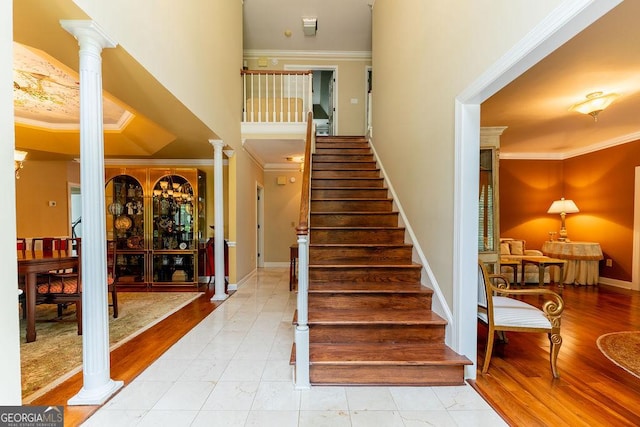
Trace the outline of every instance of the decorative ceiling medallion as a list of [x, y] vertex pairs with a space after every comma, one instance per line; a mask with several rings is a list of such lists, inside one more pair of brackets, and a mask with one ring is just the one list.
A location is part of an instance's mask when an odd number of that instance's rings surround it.
[[[14, 62], [13, 77], [15, 122], [26, 125], [61, 130], [79, 130], [79, 113], [80, 109], [79, 90], [79, 77], [76, 73], [43, 51], [14, 42]], [[121, 130], [133, 116], [130, 112], [121, 107], [104, 95], [103, 102], [104, 130]]]

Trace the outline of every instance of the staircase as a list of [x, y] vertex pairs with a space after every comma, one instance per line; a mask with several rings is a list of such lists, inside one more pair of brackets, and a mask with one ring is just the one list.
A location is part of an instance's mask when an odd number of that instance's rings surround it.
[[310, 382], [316, 385], [458, 385], [464, 383], [464, 365], [472, 364], [467, 358], [457, 354], [444, 344], [446, 321], [431, 311], [432, 291], [420, 284], [422, 266], [412, 262], [412, 245], [404, 243], [405, 229], [398, 226], [398, 217], [366, 139], [362, 137], [329, 137], [316, 138], [316, 152], [313, 156], [311, 183], [309, 270], [309, 292]]

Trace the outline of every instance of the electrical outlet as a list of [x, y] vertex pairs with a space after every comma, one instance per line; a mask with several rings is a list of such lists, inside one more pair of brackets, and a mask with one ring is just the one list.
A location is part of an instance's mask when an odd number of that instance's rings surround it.
[[606, 259], [606, 266], [608, 267], [612, 267], [613, 264], [612, 259]]

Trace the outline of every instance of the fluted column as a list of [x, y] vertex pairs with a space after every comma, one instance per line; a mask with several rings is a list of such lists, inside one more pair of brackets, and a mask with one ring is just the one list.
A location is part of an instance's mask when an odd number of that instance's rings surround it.
[[107, 399], [123, 386], [123, 381], [115, 381], [110, 378], [107, 281], [105, 219], [104, 156], [101, 57], [102, 48], [114, 48], [117, 44], [108, 37], [95, 22], [83, 20], [62, 20], [60, 25], [78, 40], [80, 61], [80, 172], [82, 196], [81, 201], [83, 228], [81, 256], [83, 344], [83, 385], [80, 391], [68, 401], [68, 405], [95, 405], [104, 403]]
[[224, 216], [223, 179], [223, 148], [225, 144], [222, 140], [213, 140], [209, 140], [214, 149], [214, 224], [215, 234], [214, 247], [215, 251], [214, 255], [215, 279], [214, 278], [215, 292], [210, 301], [218, 301], [225, 300], [228, 296], [225, 291], [224, 244]]

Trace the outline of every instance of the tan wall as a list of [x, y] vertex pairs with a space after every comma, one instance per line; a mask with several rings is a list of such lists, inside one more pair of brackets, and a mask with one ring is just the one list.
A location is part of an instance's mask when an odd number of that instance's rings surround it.
[[[372, 64], [370, 60], [344, 60], [318, 59], [310, 60], [273, 58], [278, 60], [277, 66], [271, 63], [272, 58], [268, 57], [268, 67], [261, 67], [257, 66], [257, 58], [248, 58], [247, 61], [249, 69], [256, 70], [282, 70], [288, 65], [307, 65], [315, 67], [336, 66], [338, 75], [338, 93], [337, 108], [338, 128], [336, 133], [342, 135], [365, 135], [366, 119], [365, 115], [366, 101], [366, 67]], [[359, 100], [357, 104], [351, 104], [351, 98]]]
[[623, 281], [631, 281], [632, 265], [635, 167], [640, 166], [640, 140], [630, 143], [561, 161], [500, 160], [501, 235], [511, 237], [521, 237], [527, 240], [527, 248], [540, 248], [549, 231], [558, 231], [561, 219], [556, 215], [545, 214], [551, 202], [563, 196], [574, 201], [580, 210], [579, 214], [567, 214], [566, 223], [569, 239], [576, 241], [591, 241], [600, 243], [605, 257], [613, 259], [613, 267], [606, 267], [605, 262], [600, 263], [600, 276]]
[[[271, 171], [265, 172], [264, 185], [264, 214], [265, 220], [264, 227], [264, 262], [289, 262], [289, 247], [297, 241], [295, 226], [299, 224], [300, 199], [302, 176], [302, 172], [295, 170], [290, 171]], [[277, 184], [277, 177], [285, 177], [285, 185]], [[290, 182], [290, 178], [295, 178], [295, 183]]]
[[[79, 166], [78, 162], [56, 161], [32, 161], [26, 160], [23, 168], [20, 172], [20, 179], [16, 180], [16, 230], [19, 237], [68, 236], [70, 224], [69, 213], [69, 206], [68, 183], [79, 183]], [[48, 201], [54, 201], [57, 205], [51, 208]]]
[[257, 233], [256, 229], [257, 225], [257, 188], [258, 184], [263, 185], [263, 174], [262, 170], [251, 158], [245, 151], [241, 150], [237, 152], [236, 157], [238, 174], [236, 178], [238, 189], [237, 193], [238, 197], [236, 202], [238, 227], [236, 231], [238, 244], [243, 246], [238, 248], [237, 264], [239, 280], [257, 268]]
[[455, 98], [544, 18], [561, 0], [545, 0], [536, 2], [491, 0], [479, 2], [457, 0], [444, 2], [417, 0], [377, 0], [373, 8], [373, 143], [394, 186], [418, 241], [426, 256], [446, 300], [452, 306], [453, 293], [454, 187], [454, 118]]

